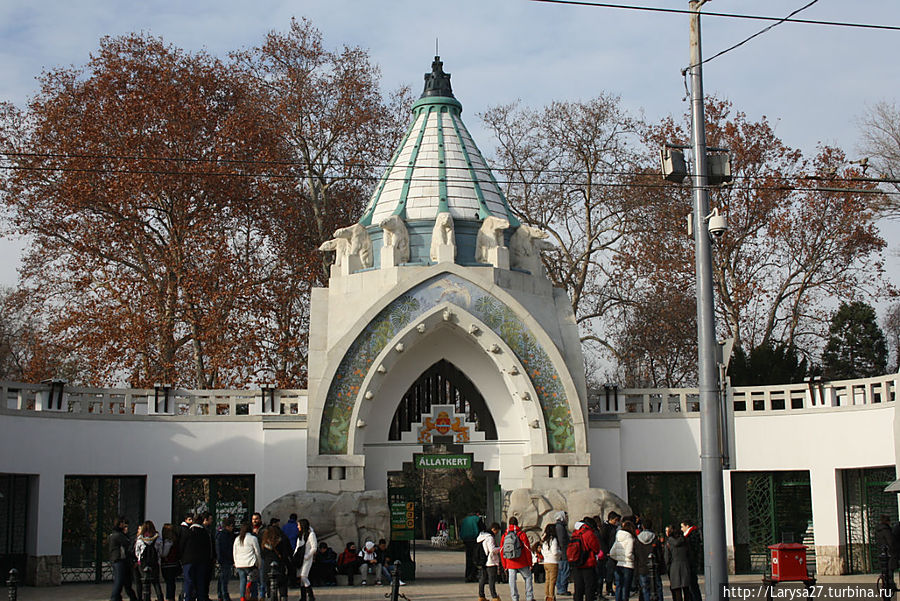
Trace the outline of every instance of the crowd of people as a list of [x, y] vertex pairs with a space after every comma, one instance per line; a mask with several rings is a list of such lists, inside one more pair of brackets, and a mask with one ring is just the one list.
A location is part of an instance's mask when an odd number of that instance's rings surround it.
[[[679, 525], [666, 526], [664, 534], [654, 532], [652, 521], [634, 516], [624, 517], [613, 511], [604, 520], [599, 516], [585, 517], [575, 523], [570, 532], [566, 511], [555, 514], [555, 522], [547, 525], [538, 540], [532, 541], [520, 527], [515, 516], [510, 517], [505, 529], [495, 522], [488, 527], [480, 520], [473, 554], [467, 553], [466, 580], [471, 580], [470, 566], [477, 574], [479, 601], [487, 601], [486, 588], [494, 601], [500, 601], [496, 583], [507, 580], [512, 601], [519, 601], [518, 580], [524, 581], [526, 601], [534, 601], [534, 583], [544, 583], [544, 601], [555, 601], [558, 597], [572, 595], [575, 601], [600, 601], [611, 598], [617, 601], [627, 601], [635, 590], [641, 601], [664, 600], [662, 574], [668, 574], [670, 594], [673, 601], [703, 601], [697, 579], [703, 568], [703, 555], [700, 531], [691, 520], [686, 519]], [[569, 582], [573, 584], [573, 593], [568, 590]]]
[[110, 601], [122, 601], [123, 591], [133, 601], [143, 596], [143, 590], [148, 586], [158, 601], [176, 601], [177, 577], [183, 578], [179, 601], [209, 601], [213, 577], [218, 567], [216, 595], [217, 601], [231, 601], [230, 583], [237, 575], [239, 601], [253, 601], [259, 599], [287, 599], [288, 587], [300, 587], [300, 601], [315, 601], [314, 587], [337, 585], [337, 574], [347, 574], [352, 585], [354, 575], [359, 575], [364, 585], [370, 577], [376, 584], [391, 583], [386, 541], [367, 541], [361, 551], [357, 551], [355, 543], [349, 543], [340, 557], [324, 542], [319, 542], [309, 521], [292, 514], [283, 527], [278, 518], [273, 518], [265, 526], [260, 513], [252, 513], [250, 521], [237, 525], [233, 516], [226, 516], [214, 530], [212, 513], [186, 515], [181, 525], [165, 524], [159, 533], [151, 520], [139, 524], [134, 537], [130, 536], [128, 519], [119, 516], [108, 538], [108, 559], [113, 569], [113, 588]]
[[[141, 523], [132, 539], [127, 519], [119, 517], [108, 539], [108, 552], [113, 571], [112, 601], [122, 601], [123, 590], [131, 601], [139, 599], [136, 590], [150, 589], [159, 601], [176, 601], [176, 578], [182, 577], [181, 601], [209, 601], [212, 580], [218, 567], [217, 601], [231, 601], [230, 584], [236, 574], [240, 601], [287, 598], [289, 586], [300, 587], [300, 601], [315, 601], [314, 587], [335, 585], [340, 574], [353, 586], [358, 576], [362, 585], [392, 583], [391, 564], [386, 540], [366, 541], [360, 550], [351, 540], [339, 555], [324, 542], [319, 542], [308, 520], [292, 515], [283, 527], [277, 517], [264, 526], [261, 514], [253, 512], [250, 521], [237, 525], [233, 516], [226, 516], [214, 531], [212, 514], [186, 515], [181, 525], [165, 524], [159, 532], [151, 520]], [[544, 601], [555, 601], [558, 597], [572, 595], [575, 601], [627, 601], [636, 589], [642, 601], [664, 601], [662, 574], [668, 574], [671, 601], [702, 601], [697, 576], [703, 570], [701, 533], [690, 520], [666, 527], [663, 535], [654, 531], [651, 519], [609, 513], [604, 521], [598, 516], [581, 518], [569, 529], [567, 513], [559, 511], [537, 540], [530, 540], [512, 515], [505, 528], [494, 522], [488, 527], [475, 513], [465, 518], [459, 532], [466, 549], [466, 581], [477, 582], [479, 601], [500, 600], [496, 583], [507, 581], [512, 601], [519, 601], [518, 580], [524, 581], [525, 601], [534, 601], [534, 583], [544, 583]]]

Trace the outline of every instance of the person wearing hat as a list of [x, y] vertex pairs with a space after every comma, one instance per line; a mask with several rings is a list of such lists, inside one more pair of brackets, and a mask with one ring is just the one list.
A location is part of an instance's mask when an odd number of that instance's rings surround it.
[[[378, 560], [374, 541], [369, 540], [365, 542], [364, 547], [358, 554], [362, 561], [360, 568], [360, 573], [362, 580], [361, 585], [367, 585], [367, 574], [370, 572], [376, 575], [376, 578], [380, 578]], [[380, 585], [380, 579], [375, 583]]]

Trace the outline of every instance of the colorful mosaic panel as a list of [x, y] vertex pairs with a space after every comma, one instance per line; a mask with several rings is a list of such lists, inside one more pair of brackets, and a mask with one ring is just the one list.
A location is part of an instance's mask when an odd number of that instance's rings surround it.
[[353, 342], [339, 365], [326, 397], [320, 432], [319, 450], [321, 454], [347, 454], [349, 425], [354, 405], [363, 381], [377, 356], [397, 333], [422, 314], [443, 302], [450, 302], [466, 309], [490, 327], [511, 348], [523, 365], [537, 393], [548, 434], [549, 452], [575, 452], [574, 425], [563, 384], [548, 354], [518, 316], [507, 306], [476, 285], [457, 276], [445, 274], [424, 282], [397, 299], [377, 315]]

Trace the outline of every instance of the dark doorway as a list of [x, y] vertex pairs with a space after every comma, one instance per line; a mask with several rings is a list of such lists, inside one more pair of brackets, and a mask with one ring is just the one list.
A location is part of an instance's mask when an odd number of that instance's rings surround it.
[[144, 519], [146, 478], [142, 476], [67, 476], [65, 480], [63, 518], [61, 582], [98, 582], [112, 578], [111, 568], [107, 560], [106, 540], [113, 527], [115, 518], [121, 514], [128, 520], [132, 534]]
[[16, 568], [21, 576], [25, 574], [26, 558], [26, 535], [28, 522], [29, 492], [29, 484], [32, 476], [9, 474], [0, 474], [0, 574], [7, 575], [10, 569]]
[[[423, 452], [414, 454], [412, 461], [403, 463], [403, 471], [388, 472], [388, 485], [390, 489], [402, 489], [416, 503], [416, 538], [427, 539], [436, 535], [438, 522], [442, 519], [449, 525], [451, 539], [456, 538], [459, 523], [471, 512], [483, 515], [488, 523], [497, 519], [499, 473], [495, 471], [484, 471], [482, 462], [473, 461], [471, 453], [465, 453], [463, 446], [445, 442], [437, 442], [431, 445], [423, 445]], [[467, 458], [465, 467], [422, 467], [420, 459], [432, 459], [440, 456]]]

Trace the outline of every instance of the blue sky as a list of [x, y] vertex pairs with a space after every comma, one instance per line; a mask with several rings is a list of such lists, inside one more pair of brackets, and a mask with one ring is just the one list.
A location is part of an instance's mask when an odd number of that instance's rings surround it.
[[[604, 91], [619, 95], [625, 107], [654, 121], [687, 110], [681, 69], [688, 63], [688, 16], [505, 0], [408, 1], [320, 0], [239, 2], [232, 0], [180, 2], [104, 0], [11, 2], [0, 3], [0, 98], [21, 105], [36, 91], [35, 76], [48, 67], [85, 63], [101, 37], [143, 30], [189, 50], [205, 49], [214, 54], [259, 44], [267, 30], [287, 28], [291, 16], [307, 16], [323, 33], [329, 47], [345, 44], [365, 47], [382, 70], [385, 88], [409, 85], [419, 91], [439, 38], [440, 53], [464, 109], [463, 117], [484, 153], [491, 154], [492, 144], [475, 115], [490, 106], [519, 99], [527, 105], [540, 106], [552, 100], [584, 100]], [[898, 100], [900, 32], [786, 24], [705, 65], [705, 92], [728, 98], [754, 120], [766, 114], [786, 144], [812, 153], [819, 142], [842, 146], [853, 159], [858, 139], [856, 121], [867, 105], [882, 100]], [[821, 0], [798, 16], [812, 19], [900, 25], [900, 4], [894, 0]], [[703, 20], [703, 56], [710, 56], [766, 26], [764, 22], [708, 17]], [[712, 0], [703, 10], [784, 17], [808, 0]], [[25, 241], [0, 240], [0, 284], [14, 284], [16, 257]], [[622, 3], [687, 9], [687, 0], [618, 0]], [[896, 244], [892, 243], [888, 263], [893, 273], [900, 271]], [[900, 238], [898, 224], [889, 224], [885, 230], [892, 239]]]

